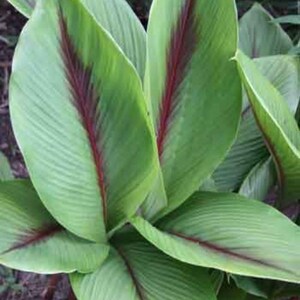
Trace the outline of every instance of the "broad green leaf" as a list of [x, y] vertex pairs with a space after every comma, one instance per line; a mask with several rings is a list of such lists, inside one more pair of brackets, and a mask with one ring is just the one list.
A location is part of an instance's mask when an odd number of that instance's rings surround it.
[[0, 183], [0, 263], [11, 268], [30, 272], [51, 274], [49, 273], [69, 273], [77, 270], [80, 272], [91, 272], [99, 267], [108, 254], [108, 246], [102, 244], [98, 244], [79, 238], [67, 231], [60, 225], [56, 222], [42, 204], [37, 194], [28, 180], [16, 180], [11, 182]]
[[298, 199], [300, 194], [300, 132], [297, 124], [295, 120], [283, 98], [276, 88], [267, 80], [256, 67], [254, 63], [241, 52], [238, 52], [236, 58], [239, 64], [239, 69], [241, 77], [243, 81], [257, 122], [263, 135], [269, 150], [273, 157], [277, 170], [279, 183], [281, 187], [283, 196], [285, 202]]
[[219, 191], [237, 191], [245, 178], [256, 164], [268, 158], [269, 154], [265, 146], [265, 144], [261, 134], [256, 124], [255, 120], [251, 111], [247, 112], [242, 117], [237, 137], [233, 146], [230, 150], [224, 161], [220, 164], [214, 173], [213, 178]]
[[276, 181], [276, 171], [273, 162], [271, 158], [267, 159], [267, 160], [257, 164], [250, 172], [243, 182], [239, 190], [239, 194], [240, 194], [249, 198], [264, 201], [271, 188], [275, 185]]
[[25, 16], [29, 18], [31, 15], [33, 10], [36, 3], [36, 0], [6, 0], [11, 4], [21, 13]]
[[291, 24], [300, 25], [300, 15], [288, 15], [280, 17], [279, 17], [274, 20], [275, 23], [287, 23]]
[[[235, 191], [239, 189], [244, 179], [255, 166], [266, 160], [269, 156], [261, 133], [257, 125], [251, 109], [249, 102], [245, 94], [241, 123], [236, 141], [228, 154], [226, 158], [214, 173], [213, 178], [219, 191]], [[266, 57], [255, 59], [254, 61], [259, 70], [263, 73], [278, 90], [283, 97], [290, 108], [291, 112], [295, 113], [299, 100], [300, 95], [299, 72], [299, 61], [294, 57], [283, 55], [277, 55], [275, 56]]]
[[108, 31], [127, 57], [134, 65], [141, 79], [143, 80], [145, 74], [146, 56], [146, 33], [141, 23], [131, 8], [125, 0], [80, 0], [94, 17], [97, 22], [105, 29]]
[[157, 144], [168, 201], [168, 206], [161, 214], [169, 212], [186, 200], [213, 171], [223, 158], [230, 147], [235, 137], [239, 120], [241, 105], [241, 89], [234, 61], [230, 60], [234, 55], [237, 47], [237, 21], [235, 1], [231, 0], [206, 0], [202, 1], [190, 0], [153, 0], [148, 29], [148, 51], [145, 87], [149, 109], [151, 114], [157, 138]]
[[18, 44], [13, 63], [13, 71], [10, 86], [10, 107], [14, 131], [25, 159], [33, 183], [46, 207], [57, 220], [69, 230], [81, 237], [100, 242], [106, 239], [105, 229], [110, 230], [121, 224], [135, 212], [146, 196], [158, 169], [158, 161], [154, 140], [145, 107], [141, 83], [133, 67], [118, 49], [114, 42], [87, 12], [78, 0], [50, 0], [40, 1], [21, 36]]
[[249, 11], [241, 18], [240, 23], [240, 29], [239, 48], [247, 55], [252, 58], [274, 55], [279, 54], [286, 54], [292, 48], [293, 44], [291, 40], [285, 31], [281, 28], [279, 24], [273, 22], [274, 18], [259, 4], [255, 3]]
[[166, 208], [168, 201], [164, 184], [163, 180], [163, 176], [161, 170], [159, 170], [159, 172], [155, 180], [150, 192], [147, 196], [145, 200], [140, 208], [140, 214], [144, 216], [147, 220], [152, 221], [154, 221], [157, 213], [158, 212], [165, 208]]
[[3, 180], [10, 180], [14, 178], [11, 170], [10, 165], [6, 157], [0, 152], [0, 181]]
[[[259, 70], [271, 83], [280, 93], [283, 97], [289, 108], [292, 113], [295, 114], [297, 107], [299, 103], [300, 91], [300, 80], [299, 82], [300, 74], [300, 62], [298, 57], [289, 55], [273, 55], [275, 56], [261, 57], [263, 58], [254, 59], [255, 64]], [[250, 107], [249, 98], [244, 108]]]
[[148, 240], [165, 253], [181, 261], [195, 265], [213, 268], [236, 274], [263, 278], [267, 278], [300, 283], [300, 259], [299, 255], [300, 239], [300, 228], [286, 217], [270, 206], [258, 201], [250, 201], [246, 198], [236, 194], [197, 192], [191, 198], [175, 211], [157, 223], [155, 227], [140, 217], [134, 217], [131, 224]]
[[[81, 2], [89, 11], [100, 25], [109, 32], [114, 40], [115, 40], [127, 57], [133, 64], [137, 70], [142, 80], [145, 72], [146, 50], [146, 33], [142, 25], [137, 17], [126, 1], [127, 0], [81, 0]], [[27, 17], [30, 17], [36, 4], [36, 0], [8, 0], [14, 7]]]
[[179, 262], [169, 257], [161, 252], [144, 240], [131, 241], [127, 240], [111, 249], [109, 257], [97, 271], [91, 274], [83, 275], [77, 273], [70, 275], [72, 287], [79, 300], [101, 299], [102, 300], [140, 300], [144, 299], [159, 300], [196, 300], [200, 299], [211, 300], [216, 299], [206, 270]]

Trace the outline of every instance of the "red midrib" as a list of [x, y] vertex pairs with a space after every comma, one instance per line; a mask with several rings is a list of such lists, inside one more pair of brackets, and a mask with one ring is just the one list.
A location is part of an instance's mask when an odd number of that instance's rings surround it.
[[193, 12], [195, 4], [195, 0], [186, 0], [186, 3], [183, 8], [177, 28], [172, 36], [168, 62], [167, 65], [167, 72], [166, 89], [162, 101], [162, 107], [160, 113], [159, 124], [157, 136], [157, 145], [159, 156], [162, 156], [165, 138], [167, 134], [169, 121], [173, 107], [175, 94], [178, 87], [183, 79], [183, 74], [192, 55], [195, 47], [195, 43], [196, 35], [194, 25], [195, 20], [193, 16]]
[[279, 185], [281, 189], [282, 194], [283, 193], [285, 177], [284, 171], [279, 158], [274, 147], [271, 142], [269, 138], [266, 134], [254, 109], [253, 108], [252, 104], [250, 104], [252, 108], [253, 114], [257, 124], [261, 132], [266, 143], [267, 147], [272, 154], [273, 154], [276, 164], [275, 164], [277, 171], [279, 179]]
[[57, 224], [53, 224], [53, 225], [44, 226], [43, 228], [39, 229], [31, 230], [27, 232], [25, 232], [23, 236], [21, 236], [19, 241], [17, 241], [14, 245], [4, 252], [1, 254], [5, 254], [10, 252], [16, 250], [30, 246], [32, 246], [45, 241], [57, 233], [62, 231], [65, 230], [63, 227]]
[[98, 98], [91, 82], [91, 77], [90, 70], [84, 67], [75, 51], [75, 49], [67, 30], [67, 25], [61, 12], [60, 17], [61, 41], [61, 47], [67, 74], [74, 103], [78, 111], [86, 131], [89, 140], [97, 174], [99, 187], [101, 196], [104, 222], [106, 223], [107, 219], [107, 202], [106, 185], [103, 164], [103, 155], [99, 145], [101, 139], [99, 129], [96, 128], [96, 124], [99, 117], [97, 109], [97, 104]]
[[262, 265], [272, 268], [277, 269], [279, 269], [283, 271], [287, 271], [285, 269], [281, 269], [281, 268], [270, 263], [265, 262], [245, 255], [234, 252], [225, 248], [206, 241], [204, 241], [197, 237], [198, 238], [186, 236], [184, 234], [176, 232], [167, 232], [170, 234], [190, 242], [198, 244], [205, 248], [209, 249], [215, 252], [218, 252], [225, 255], [237, 258], [241, 260], [245, 260], [251, 262]]
[[118, 253], [124, 262], [124, 263], [131, 278], [133, 282], [136, 289], [137, 294], [140, 300], [146, 300], [146, 297], [142, 288], [128, 260], [123, 252], [120, 248], [115, 248]]

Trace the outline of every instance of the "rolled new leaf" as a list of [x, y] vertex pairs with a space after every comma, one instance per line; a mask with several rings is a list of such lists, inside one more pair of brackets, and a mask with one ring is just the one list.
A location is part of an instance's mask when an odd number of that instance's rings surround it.
[[238, 62], [240, 74], [246, 89], [254, 114], [257, 123], [264, 137], [267, 146], [272, 156], [276, 166], [279, 182], [282, 192], [282, 203], [287, 203], [294, 200], [298, 200], [300, 195], [300, 132], [296, 121], [289, 109], [283, 98], [276, 88], [262, 75], [251, 60], [241, 52], [238, 52], [236, 58]]
[[105, 229], [109, 230], [119, 225], [136, 212], [146, 195], [158, 168], [157, 155], [145, 107], [141, 83], [134, 69], [113, 41], [88, 13], [78, 0], [51, 0], [40, 1], [20, 38], [13, 62], [13, 70], [10, 86], [10, 107], [14, 131], [23, 154], [32, 180], [44, 204], [57, 220], [72, 232], [81, 237], [100, 242], [106, 239]]
[[132, 223], [139, 232], [148, 240], [165, 253], [181, 261], [195, 265], [223, 270], [227, 272], [242, 275], [300, 283], [300, 259], [299, 255], [300, 239], [300, 231], [299, 227], [275, 209], [261, 202], [249, 200], [237, 194], [223, 193], [213, 193], [197, 192], [187, 202], [156, 224], [155, 227], [140, 217], [133, 218]]
[[199, 188], [200, 183], [208, 177], [224, 157], [234, 139], [238, 125], [241, 106], [241, 89], [236, 66], [234, 61], [230, 60], [234, 55], [237, 47], [237, 21], [235, 1], [231, 0], [220, 1], [216, 0], [199, 1], [195, 0], [154, 0], [150, 15], [148, 30], [148, 49], [146, 83], [145, 87], [157, 138], [157, 145], [168, 201], [168, 207], [163, 213], [173, 210]]
[[127, 238], [126, 240], [112, 248], [108, 257], [101, 267], [93, 273], [85, 275], [77, 273], [70, 275], [72, 287], [78, 299], [83, 300], [97, 299], [106, 300], [116, 299], [129, 300], [144, 300], [148, 299], [155, 300], [171, 300], [175, 299], [182, 300], [196, 300], [200, 299], [211, 300], [216, 300], [212, 285], [209, 279], [208, 273], [204, 269], [182, 263], [169, 257], [144, 240], [131, 240]]
[[42, 204], [37, 194], [28, 180], [17, 180], [3, 183], [0, 183], [0, 226], [1, 230], [0, 239], [0, 263], [11, 268], [30, 272], [51, 274], [52, 273], [70, 273], [76, 271], [87, 273], [93, 271], [99, 267], [108, 254], [109, 247], [103, 244], [98, 244], [79, 238], [69, 232], [56, 222]]
[[252, 58], [254, 58], [279, 54], [287, 54], [293, 46], [293, 42], [285, 31], [281, 28], [279, 24], [274, 23], [274, 19], [259, 3], [255, 3], [252, 7], [240, 20], [239, 39], [239, 48], [247, 55]]

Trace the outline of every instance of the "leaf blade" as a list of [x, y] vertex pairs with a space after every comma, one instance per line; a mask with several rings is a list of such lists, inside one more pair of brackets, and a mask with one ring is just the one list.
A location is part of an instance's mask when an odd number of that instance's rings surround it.
[[279, 182], [286, 202], [293, 200], [292, 198], [297, 198], [300, 194], [299, 186], [300, 170], [300, 134], [298, 126], [282, 97], [276, 88], [260, 73], [249, 59], [239, 51], [237, 54], [237, 60], [239, 64], [239, 70], [253, 109], [256, 121], [263, 135], [269, 150], [273, 157], [276, 166]]
[[77, 270], [81, 272], [89, 272], [95, 270], [102, 262], [106, 257], [108, 253], [108, 247], [103, 244], [97, 244], [81, 239], [66, 231], [62, 226], [58, 224], [44, 207], [29, 181], [25, 180], [16, 180], [10, 182], [0, 183], [0, 223], [1, 227], [0, 244], [0, 263], [10, 267], [29, 272], [46, 273], [57, 273], [64, 272], [69, 273]]
[[[221, 4], [216, 1], [205, 1], [201, 2], [192, 0], [180, 1], [157, 1], [153, 1], [148, 30], [148, 51], [146, 81], [145, 89], [147, 94], [148, 107], [151, 114], [157, 137], [157, 144], [168, 201], [168, 206], [161, 214], [171, 211], [186, 200], [188, 196], [198, 189], [201, 182], [208, 177], [223, 157], [233, 141], [239, 120], [240, 102], [240, 84], [236, 75], [236, 65], [229, 59], [234, 55], [237, 45], [237, 21], [234, 1], [228, 0]], [[217, 132], [222, 127], [222, 138], [213, 139]], [[226, 85], [226, 99], [222, 96]], [[222, 124], [217, 121], [222, 114]]]
[[157, 223], [154, 227], [138, 216], [131, 221], [135, 228], [148, 240], [165, 253], [181, 261], [195, 265], [219, 269], [230, 273], [263, 278], [271, 278], [286, 281], [299, 282], [299, 258], [297, 251], [300, 241], [300, 232], [298, 227], [292, 222], [273, 208], [257, 201], [249, 201], [241, 196], [235, 194], [199, 193], [194, 194], [192, 198], [175, 211]]
[[[134, 69], [117, 47], [114, 42], [89, 14], [77, 0], [67, 1], [52, 0], [39, 3], [21, 36], [14, 60], [12, 77], [10, 87], [12, 120], [15, 133], [23, 153], [32, 180], [48, 210], [66, 227], [71, 231], [82, 237], [101, 242], [105, 241], [106, 235], [105, 229], [110, 230], [119, 225], [135, 212], [145, 197], [158, 168], [155, 146], [143, 101], [141, 83]], [[124, 78], [120, 71], [124, 71], [128, 75]], [[46, 34], [40, 35], [40, 30]], [[33, 76], [38, 73], [38, 77]]]
[[177, 299], [181, 300], [190, 299], [216, 299], [212, 286], [208, 279], [208, 274], [203, 269], [183, 264], [168, 257], [156, 249], [144, 240], [139, 239], [136, 241], [128, 241], [118, 246], [118, 250], [111, 250], [110, 255], [107, 260], [99, 270], [94, 273], [85, 276], [78, 274], [71, 275], [71, 282], [74, 290], [78, 298], [83, 300], [88, 299], [100, 298], [104, 300], [112, 299], [137, 300], [151, 299], [155, 300], [166, 299]]
[[[215, 180], [219, 191], [238, 191], [243, 181], [255, 165], [265, 161], [269, 156], [263, 137], [257, 125], [253, 115], [251, 106], [245, 92], [244, 93], [244, 100], [241, 123], [237, 137], [235, 142], [224, 161], [220, 164], [214, 173], [213, 177]], [[298, 80], [299, 76], [299, 62], [296, 58], [285, 55], [275, 55], [273, 56], [263, 57], [253, 60], [257, 67], [262, 73], [280, 93], [284, 98], [290, 109], [294, 115], [299, 101], [300, 92]]]
[[239, 48], [247, 55], [252, 58], [254, 58], [279, 54], [287, 54], [289, 50], [293, 47], [293, 43], [287, 34], [283, 30], [280, 25], [273, 22], [274, 18], [259, 4], [255, 3], [249, 11], [241, 18], [240, 23], [240, 31]]
[[[86, 7], [100, 25], [108, 31], [126, 55], [136, 68], [142, 81], [145, 73], [146, 47], [146, 33], [139, 20], [125, 0], [113, 0], [109, 1], [103, 0], [81, 0], [82, 4]], [[18, 11], [28, 18], [31, 16], [36, 5], [36, 0], [8, 0]]]

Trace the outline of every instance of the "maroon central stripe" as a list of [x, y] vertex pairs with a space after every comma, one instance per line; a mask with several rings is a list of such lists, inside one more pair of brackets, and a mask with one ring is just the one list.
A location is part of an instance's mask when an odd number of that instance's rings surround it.
[[[251, 102], [250, 101], [250, 106], [252, 109], [253, 114], [256, 121], [256, 123], [260, 130], [264, 139], [266, 145], [271, 154], [272, 154], [275, 161], [276, 162], [275, 165], [277, 172], [279, 180], [278, 179], [279, 186], [281, 190], [280, 192], [283, 194], [284, 193], [285, 173], [282, 165], [280, 160], [278, 156], [275, 148], [270, 139], [266, 133], [261, 123]], [[250, 96], [248, 92], [248, 97], [250, 100]]]
[[186, 236], [184, 234], [175, 232], [169, 232], [169, 234], [173, 235], [180, 238], [190, 242], [195, 243], [203, 247], [218, 253], [222, 254], [243, 260], [251, 262], [268, 267], [286, 272], [287, 270], [284, 269], [270, 263], [257, 259], [238, 253], [232, 251], [228, 249], [209, 242], [201, 240], [202, 239], [198, 238]]
[[194, 13], [196, 2], [195, 0], [185, 0], [185, 3], [183, 7], [179, 18], [177, 27], [172, 34], [169, 51], [168, 52], [166, 82], [166, 87], [162, 99], [157, 136], [157, 145], [160, 158], [163, 152], [165, 138], [167, 134], [170, 118], [174, 109], [175, 105], [176, 92], [178, 89], [184, 78], [185, 72], [188, 65], [196, 48], [197, 42], [197, 28], [196, 19]]
[[144, 291], [137, 278], [134, 271], [131, 266], [128, 260], [123, 252], [120, 248], [115, 248], [118, 253], [122, 259], [132, 280], [136, 289], [137, 294], [140, 300], [146, 300], [146, 297]]
[[10, 252], [16, 250], [30, 246], [32, 246], [46, 241], [50, 238], [56, 234], [65, 230], [63, 227], [58, 224], [51, 224], [53, 225], [44, 226], [43, 228], [32, 230], [25, 232], [13, 246], [1, 254], [5, 254]]
[[59, 17], [60, 21], [61, 41], [61, 49], [64, 62], [66, 75], [70, 86], [70, 91], [73, 98], [73, 102], [81, 118], [82, 123], [87, 133], [91, 148], [94, 160], [98, 178], [98, 183], [102, 200], [103, 216], [105, 223], [107, 219], [107, 202], [106, 185], [103, 164], [103, 155], [100, 144], [101, 140], [99, 121], [100, 117], [99, 110], [97, 107], [100, 98], [95, 91], [91, 78], [91, 69], [85, 68], [76, 51], [67, 29], [67, 25], [62, 13], [61, 12]]

